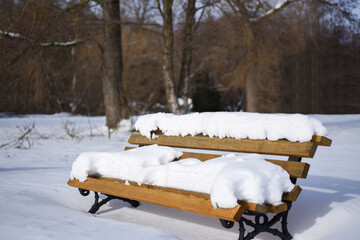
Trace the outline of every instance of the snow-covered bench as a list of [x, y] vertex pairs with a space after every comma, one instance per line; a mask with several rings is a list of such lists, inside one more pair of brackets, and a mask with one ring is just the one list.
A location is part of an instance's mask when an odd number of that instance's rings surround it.
[[[231, 228], [235, 222], [239, 222], [239, 239], [251, 239], [261, 232], [268, 232], [283, 239], [292, 239], [287, 229], [287, 219], [290, 208], [301, 192], [301, 187], [295, 184], [291, 191], [283, 193], [281, 201], [274, 204], [267, 203], [263, 204], [239, 199], [234, 207], [230, 208], [219, 207], [215, 208], [211, 194], [149, 184], [100, 176], [96, 174], [92, 175], [89, 173], [86, 180], [70, 179], [68, 184], [79, 189], [81, 194], [85, 196], [91, 191], [95, 191], [95, 202], [89, 212], [94, 213], [104, 204], [113, 199], [120, 199], [130, 203], [133, 207], [137, 207], [140, 201], [210, 216], [220, 219], [222, 226], [226, 228]], [[288, 160], [266, 160], [281, 167], [288, 172], [291, 183], [296, 184], [297, 178], [306, 178], [310, 164], [301, 162], [302, 158], [312, 158], [318, 146], [331, 146], [331, 140], [322, 136], [313, 136], [309, 141], [295, 142], [284, 139], [270, 141], [266, 139], [261, 140], [210, 137], [199, 134], [195, 135], [177, 136], [165, 135], [162, 131], [150, 129], [148, 134], [133, 133], [127, 142], [142, 146], [155, 144], [162, 146], [166, 146], [183, 148], [202, 149], [201, 152], [184, 152], [180, 159], [195, 158], [205, 162], [221, 155], [206, 153], [202, 150], [211, 150], [258, 154], [288, 156]], [[245, 229], [244, 224], [255, 228], [245, 236]], [[281, 221], [281, 230], [273, 228], [274, 224]], [[99, 193], [104, 194], [108, 197], [99, 201]], [[133, 148], [127, 146], [127, 150]]]

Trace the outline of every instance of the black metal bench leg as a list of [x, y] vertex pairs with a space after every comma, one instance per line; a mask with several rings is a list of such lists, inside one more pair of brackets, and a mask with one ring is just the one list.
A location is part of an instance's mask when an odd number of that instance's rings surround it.
[[[94, 203], [88, 212], [92, 214], [96, 213], [99, 209], [100, 207], [104, 205], [108, 202], [113, 199], [118, 199], [131, 204], [131, 206], [135, 208], [139, 206], [140, 204], [138, 201], [125, 198], [108, 195], [104, 194], [108, 197], [99, 202], [99, 194], [96, 192], [94, 192], [95, 196], [95, 201]], [[89, 190], [79, 189], [80, 194], [83, 196], [88, 196], [90, 192]]]
[[95, 201], [94, 203], [88, 212], [93, 214], [97, 212], [101, 206], [105, 205], [108, 202], [113, 199], [118, 199], [131, 204], [131, 206], [135, 208], [139, 206], [140, 204], [138, 201], [124, 198], [109, 195], [105, 195], [108, 197], [99, 202], [99, 195], [97, 192], [93, 192], [95, 193]]
[[[239, 235], [238, 240], [249, 240], [255, 238], [259, 234], [263, 232], [270, 233], [278, 237], [283, 240], [290, 240], [293, 238], [288, 231], [287, 226], [287, 221], [288, 211], [277, 214], [270, 220], [266, 214], [263, 214], [251, 212], [246, 212], [245, 215], [251, 215], [255, 217], [254, 221], [247, 218], [243, 216], [239, 221]], [[235, 223], [220, 219], [222, 226], [226, 228], [231, 228]], [[273, 227], [276, 223], [281, 221], [281, 231]], [[253, 228], [253, 231], [249, 232], [245, 235], [246, 231], [245, 224]]]
[[93, 192], [95, 193], [95, 201], [94, 203], [88, 212], [92, 214], [96, 213], [99, 209], [99, 208], [105, 204], [109, 201], [113, 199], [112, 197], [108, 196], [108, 197], [104, 199], [99, 202], [99, 194], [97, 192]]
[[290, 237], [287, 239], [292, 239], [292, 235], [289, 232], [287, 226], [288, 223], [287, 222], [288, 215], [289, 211], [286, 211], [282, 217], [281, 225], [282, 227], [282, 232], [288, 237]]
[[131, 206], [135, 208], [139, 206], [140, 204], [138, 201], [125, 198], [118, 197], [114, 197], [114, 199], [118, 199], [128, 203], [132, 205]]
[[245, 228], [243, 223], [241, 219], [239, 222], [239, 236], [238, 240], [244, 240], [245, 232]]

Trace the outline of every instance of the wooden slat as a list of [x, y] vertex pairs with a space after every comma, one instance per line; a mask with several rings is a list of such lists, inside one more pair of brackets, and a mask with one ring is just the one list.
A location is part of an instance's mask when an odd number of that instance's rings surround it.
[[183, 154], [179, 160], [189, 158], [195, 158], [201, 160], [199, 161], [204, 161], [209, 160], [215, 158], [221, 157], [223, 155], [213, 154], [204, 153], [188, 152], [183, 152]]
[[[295, 178], [306, 178], [309, 170], [310, 165], [307, 163], [303, 162], [299, 162], [287, 161], [279, 160], [265, 159], [268, 161], [280, 166], [289, 173], [290, 177]], [[195, 158], [204, 161], [223, 156], [221, 155], [211, 154], [201, 153], [187, 152], [183, 152], [183, 153], [182, 157], [178, 160], [189, 158]], [[125, 147], [125, 151], [126, 150], [134, 149], [134, 147]]]
[[75, 187], [111, 195], [159, 205], [200, 214], [230, 221], [239, 221], [246, 208], [239, 205], [232, 209], [214, 208], [208, 199], [176, 193], [163, 191], [144, 187], [138, 187], [130, 185], [126, 185], [114, 182], [106, 181], [99, 179], [89, 178], [84, 182], [80, 182], [76, 179], [67, 181], [69, 185]]
[[308, 163], [302, 162], [284, 161], [282, 160], [277, 160], [265, 159], [268, 161], [280, 166], [289, 173], [290, 177], [295, 178], [306, 178], [309, 170], [310, 166]]
[[[281, 203], [277, 205], [265, 205], [248, 202], [239, 200], [238, 204], [242, 206], [247, 210], [260, 213], [279, 213], [287, 210], [287, 204], [285, 203]], [[202, 193], [200, 193], [189, 191], [182, 190], [163, 187], [146, 185], [146, 187], [153, 188], [151, 189], [156, 189], [182, 194], [190, 196], [195, 196], [210, 200], [210, 195]], [[284, 193], [282, 200], [292, 201], [295, 201], [301, 191], [301, 189], [297, 184], [292, 191], [288, 193]], [[128, 182], [129, 184], [138, 186], [137, 183], [132, 182]]]
[[210, 196], [207, 194], [189, 191], [187, 191], [179, 189], [169, 188], [158, 186], [151, 185], [145, 184], [141, 184], [139, 187], [139, 184], [135, 182], [131, 181], [127, 181], [119, 179], [109, 178], [105, 177], [93, 176], [89, 176], [89, 178], [116, 183], [122, 184], [126, 184], [137, 187], [149, 188], [151, 189], [165, 191], [175, 193], [182, 194], [190, 196], [194, 196], [199, 197], [205, 199], [210, 199]]
[[[282, 203], [277, 205], [265, 205], [259, 204], [243, 201], [238, 201], [238, 204], [245, 208], [247, 210], [260, 213], [269, 213], [267, 212], [274, 213], [279, 213], [287, 210], [287, 205], [286, 203]], [[164, 191], [172, 192], [186, 195], [190, 196], [194, 196], [210, 200], [210, 195], [208, 194], [194, 192], [177, 189], [161, 187], [157, 186], [150, 186], [148, 185], [149, 188], [154, 189], [158, 189]], [[132, 183], [135, 184], [137, 183]]]
[[292, 191], [288, 193], [284, 193], [282, 199], [284, 201], [296, 201], [297, 197], [298, 197], [302, 190], [300, 186], [296, 185]]
[[[204, 161], [219, 157], [223, 156], [222, 155], [214, 154], [201, 153], [191, 152], [183, 152], [183, 154], [179, 160], [189, 158], [195, 158], [201, 160], [199, 161]], [[126, 150], [128, 150], [136, 148], [137, 147], [131, 147], [127, 146], [123, 149]]]
[[332, 142], [332, 140], [327, 138], [323, 136], [313, 136], [311, 141], [317, 143], [318, 145], [325, 146], [331, 146]]
[[182, 136], [166, 136], [162, 134], [157, 134], [157, 138], [150, 140], [147, 137], [143, 136], [139, 133], [133, 133], [127, 141], [132, 144], [145, 145], [155, 144], [175, 147], [190, 148], [214, 150], [221, 151], [230, 151], [250, 153], [255, 153], [275, 155], [281, 155], [297, 157], [313, 157], [317, 147], [317, 143], [313, 142], [306, 142], [302, 143], [298, 142], [291, 142], [287, 140], [270, 141], [268, 140], [253, 140], [247, 139], [237, 140], [233, 138], [226, 138], [220, 139], [216, 137], [211, 138], [199, 135], [194, 137], [190, 136], [180, 137]]
[[269, 207], [265, 205], [253, 203], [248, 202], [239, 200], [238, 203], [238, 204], [242, 206], [247, 210], [259, 213], [268, 213], [269, 211]]
[[283, 212], [288, 210], [287, 205], [286, 203], [280, 203], [282, 204], [274, 205], [268, 205], [269, 209], [269, 212], [272, 213], [276, 214], [282, 212]]

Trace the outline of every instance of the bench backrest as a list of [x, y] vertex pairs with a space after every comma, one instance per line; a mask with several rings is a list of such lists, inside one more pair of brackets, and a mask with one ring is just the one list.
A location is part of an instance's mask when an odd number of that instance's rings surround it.
[[[191, 136], [166, 136], [159, 131], [154, 132], [157, 137], [151, 140], [137, 132], [132, 133], [128, 141], [130, 144], [143, 145], [147, 145], [156, 144], [166, 146], [184, 148], [201, 149], [221, 151], [241, 152], [246, 153], [256, 153], [268, 155], [276, 155], [289, 156], [289, 160], [295, 159], [296, 161], [273, 160], [267, 159], [269, 161], [282, 167], [289, 173], [291, 178], [306, 178], [310, 166], [308, 163], [300, 162], [302, 157], [311, 158], [313, 157], [318, 146], [330, 146], [332, 141], [325, 137], [319, 136], [315, 136], [308, 142], [293, 142], [286, 140], [271, 141], [267, 140], [255, 140], [245, 139], [239, 140], [232, 138], [225, 138], [221, 139], [216, 137], [211, 138], [203, 135]], [[179, 159], [190, 158], [196, 158], [203, 161], [218, 157], [221, 155], [202, 153], [188, 152], [184, 152], [184, 155]]]
[[151, 140], [144, 136], [138, 133], [133, 133], [129, 139], [128, 142], [132, 144], [145, 145], [156, 144], [166, 146], [185, 148], [204, 149], [210, 150], [239, 152], [250, 153], [257, 153], [269, 155], [282, 155], [292, 157], [303, 157], [312, 158], [314, 155], [316, 150], [319, 145], [326, 146], [331, 146], [331, 140], [325, 137], [319, 136], [314, 136], [311, 141], [302, 143], [298, 142], [293, 142], [286, 140], [271, 141], [267, 140], [255, 140], [245, 139], [239, 140], [232, 138], [225, 138], [221, 139], [216, 137], [211, 138], [203, 135], [191, 136], [166, 136], [158, 131], [153, 133], [155, 133], [157, 137]]

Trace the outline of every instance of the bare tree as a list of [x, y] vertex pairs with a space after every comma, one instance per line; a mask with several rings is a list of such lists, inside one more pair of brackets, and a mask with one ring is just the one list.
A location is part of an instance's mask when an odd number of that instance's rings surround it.
[[[281, 2], [274, 6], [271, 6], [267, 1], [259, 0], [261, 1], [245, 0], [225, 0], [228, 6], [238, 19], [241, 24], [242, 24], [243, 38], [241, 41], [244, 41], [248, 54], [254, 54], [254, 51], [251, 50], [254, 39], [254, 24], [264, 20], [279, 12], [286, 7], [296, 0], [285, 0]], [[253, 69], [253, 71], [250, 71], [245, 84], [246, 94], [246, 111], [258, 111], [259, 104], [257, 100], [256, 85], [255, 81], [257, 77], [257, 71]], [[249, 59], [256, 59], [250, 56]]]
[[186, 113], [188, 110], [188, 105], [189, 83], [191, 75], [191, 69], [193, 53], [194, 30], [195, 24], [195, 14], [197, 10], [196, 7], [196, 0], [188, 0], [185, 9], [185, 18], [182, 43], [183, 44], [182, 53], [182, 57], [180, 69], [178, 89], [183, 100], [182, 112]]
[[[197, 8], [196, 5], [196, 0], [189, 0], [185, 1], [184, 6], [185, 17], [182, 34], [183, 34], [182, 43], [182, 48], [180, 68], [178, 84], [177, 86], [175, 85], [174, 68], [174, 42], [173, 19], [173, 13], [172, 9], [173, 5], [173, 0], [169, 1], [163, 0], [162, 3], [158, 0], [157, 5], [160, 13], [163, 19], [163, 40], [164, 44], [163, 49], [163, 68], [164, 80], [168, 104], [170, 111], [176, 114], [182, 114], [188, 111], [189, 83], [194, 74], [192, 70], [194, 37], [196, 25], [197, 26], [195, 17], [197, 10], [203, 10], [203, 11], [199, 18], [200, 21], [206, 7], [210, 6], [218, 2], [218, 1], [211, 0], [203, 1], [203, 5]], [[183, 106], [180, 106], [177, 100], [180, 96], [183, 100]]]
[[[133, 114], [152, 111], [166, 111], [168, 99], [172, 100], [178, 113], [186, 113], [186, 107], [179, 104], [177, 99], [182, 96], [185, 106], [189, 95], [208, 87], [221, 93], [221, 109], [236, 110], [242, 109], [251, 111], [270, 112], [336, 113], [341, 112], [359, 112], [358, 82], [359, 50], [359, 25], [350, 11], [359, 1], [345, 0], [308, 0], [286, 1], [245, 0], [182, 0], [178, 1], [134, 0], [122, 1], [121, 16], [107, 19], [101, 7], [112, 2], [107, 0], [67, 0], [34, 1], [30, 0], [2, 0], [0, 4], [0, 84], [0, 111], [19, 113], [53, 113], [61, 111], [70, 111], [77, 114], [100, 115], [112, 110], [111, 127], [116, 128], [116, 122], [126, 116], [126, 100], [121, 100], [125, 91]], [[103, 98], [116, 95], [114, 104], [116, 109], [105, 109]], [[112, 33], [117, 31], [122, 37], [110, 41]], [[112, 75], [117, 79], [114, 85], [108, 82]], [[105, 88], [116, 89], [114, 94], [108, 94]], [[170, 86], [170, 94], [165, 94], [165, 86]], [[110, 50], [113, 43], [119, 46]], [[170, 81], [164, 84], [166, 75]], [[206, 8], [215, 2], [215, 7]], [[104, 82], [104, 92], [100, 91]], [[106, 25], [107, 35], [103, 34]], [[119, 30], [113, 31], [113, 25]], [[121, 55], [124, 60], [121, 65]]]
[[[237, 18], [239, 23], [242, 27], [242, 35], [240, 39], [245, 45], [247, 50], [246, 59], [249, 66], [245, 79], [246, 99], [246, 110], [271, 112], [286, 111], [295, 111], [290, 107], [290, 102], [294, 100], [297, 106], [302, 106], [299, 111], [309, 113], [320, 113], [321, 85], [319, 70], [321, 63], [319, 57], [319, 46], [315, 39], [319, 39], [321, 22], [326, 23], [327, 19], [321, 17], [330, 15], [334, 25], [346, 22], [351, 25], [357, 21], [351, 11], [354, 7], [354, 1], [341, 0], [336, 2], [324, 0], [306, 1], [283, 0], [274, 5], [270, 5], [268, 1], [238, 0], [226, 0], [227, 5], [222, 5], [224, 13], [229, 9]], [[310, 51], [303, 55], [303, 59], [300, 63], [300, 56], [295, 62], [294, 66], [289, 66], [285, 59], [290, 57], [292, 51], [295, 56], [297, 50], [290, 50], [289, 46], [280, 41], [291, 41], [296, 49], [303, 45], [302, 51]], [[294, 76], [297, 88], [295, 92], [289, 93], [291, 79], [283, 79], [284, 71], [291, 72], [293, 68], [301, 69], [300, 76], [305, 72], [311, 72], [303, 80], [299, 75]], [[301, 16], [297, 24], [301, 28], [290, 34], [291, 24], [287, 24], [292, 21]], [[307, 42], [309, 38], [313, 40], [310, 47]], [[308, 15], [303, 17], [301, 9]], [[304, 68], [303, 62], [307, 62], [307, 68]], [[280, 31], [288, 32], [283, 34], [276, 33]], [[276, 28], [275, 24], [279, 24], [280, 28]], [[288, 6], [294, 6], [293, 11]], [[289, 37], [282, 36], [291, 35]], [[303, 91], [299, 89], [307, 89]], [[302, 44], [298, 45], [303, 40]]]
[[104, 20], [104, 35], [103, 60], [103, 69], [104, 73], [103, 80], [103, 90], [105, 107], [106, 117], [106, 124], [109, 129], [116, 129], [121, 119], [128, 118], [127, 103], [123, 90], [122, 83], [122, 57], [121, 36], [120, 13], [120, 5], [119, 0], [110, 0], [108, 1], [102, 1], [101, 4]]
[[177, 100], [175, 87], [174, 80], [174, 43], [173, 20], [173, 13], [172, 9], [173, 5], [173, 0], [162, 0], [162, 3], [160, 3], [160, 0], [157, 0], [157, 4], [158, 8], [163, 20], [163, 72], [164, 84], [166, 93], [167, 101], [170, 112], [177, 114], [181, 114], [181, 110]]
[[141, 26], [148, 24], [149, 24], [150, 20], [152, 16], [151, 13], [152, 7], [151, 0], [126, 0], [128, 1], [123, 1], [122, 6], [125, 10], [125, 13], [130, 11], [133, 16], [131, 17], [134, 18], [134, 22], [126, 22], [122, 21], [123, 24], [135, 24]]

